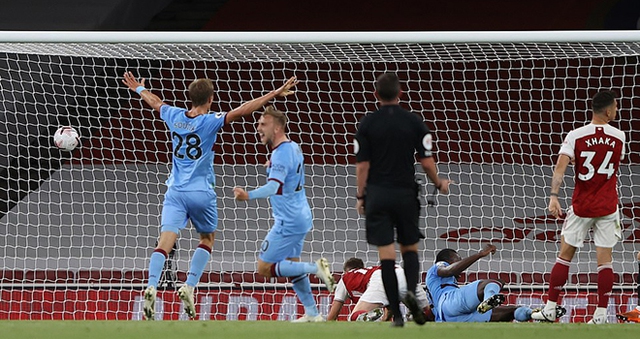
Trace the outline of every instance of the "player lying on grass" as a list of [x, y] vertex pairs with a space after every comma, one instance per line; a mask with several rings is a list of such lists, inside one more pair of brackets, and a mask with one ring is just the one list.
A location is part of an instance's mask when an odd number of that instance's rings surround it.
[[[388, 301], [382, 280], [380, 266], [365, 267], [363, 261], [358, 258], [350, 258], [345, 262], [343, 267], [344, 273], [336, 288], [333, 301], [328, 315], [327, 320], [337, 320], [339, 314], [343, 306], [348, 298], [357, 303], [348, 318], [349, 321], [376, 321], [389, 320], [391, 314], [382, 309], [388, 305]], [[419, 306], [425, 310], [425, 316], [429, 321], [433, 321], [433, 316], [430, 311], [426, 294], [422, 288], [417, 287], [415, 293]], [[403, 269], [396, 266], [396, 272], [398, 283], [400, 297], [403, 298], [406, 294], [407, 286]]]
[[[496, 247], [488, 243], [481, 251], [464, 259], [453, 249], [444, 249], [437, 254], [436, 262], [427, 272], [426, 284], [428, 296], [431, 303], [436, 322], [510, 322], [514, 320], [521, 322], [530, 321], [533, 310], [529, 307], [523, 306], [500, 306], [506, 299], [504, 295], [499, 293], [502, 288], [503, 282], [484, 278], [463, 286], [458, 286], [457, 277], [474, 263], [480, 259], [496, 252]], [[559, 307], [555, 310], [558, 318], [566, 313], [565, 308]]]

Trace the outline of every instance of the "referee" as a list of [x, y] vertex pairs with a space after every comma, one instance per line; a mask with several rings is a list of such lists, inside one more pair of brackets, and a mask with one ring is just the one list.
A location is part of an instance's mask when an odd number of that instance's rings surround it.
[[420, 203], [418, 199], [419, 186], [415, 181], [415, 165], [416, 154], [425, 172], [441, 193], [448, 193], [450, 180], [439, 178], [436, 165], [432, 155], [432, 135], [420, 116], [399, 107], [399, 98], [402, 93], [397, 75], [392, 73], [386, 73], [378, 77], [376, 83], [375, 94], [380, 106], [378, 110], [365, 116], [359, 124], [354, 143], [354, 151], [356, 155], [357, 203], [356, 207], [359, 213], [366, 215], [366, 232], [367, 242], [378, 247], [384, 287], [389, 301], [389, 307], [394, 317], [393, 326], [402, 327], [404, 323], [399, 305], [400, 299], [395, 268], [396, 251], [395, 246], [396, 233], [402, 255], [407, 286], [407, 293], [403, 301], [410, 311], [415, 322], [421, 325], [426, 322], [425, 316], [417, 304], [414, 293], [419, 278], [420, 270], [418, 255], [418, 242], [424, 237], [419, 228]]

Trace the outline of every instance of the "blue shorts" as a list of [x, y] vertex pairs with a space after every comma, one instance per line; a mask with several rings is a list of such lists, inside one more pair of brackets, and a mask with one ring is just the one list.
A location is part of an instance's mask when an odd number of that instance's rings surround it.
[[478, 284], [482, 281], [478, 280], [472, 283], [446, 293], [443, 297], [446, 298], [440, 305], [440, 309], [442, 320], [446, 322], [489, 322], [492, 314], [492, 310], [482, 314], [477, 311], [477, 307], [481, 302], [477, 296]]
[[213, 233], [217, 228], [218, 223], [217, 204], [217, 196], [214, 190], [206, 191], [178, 191], [170, 189], [165, 193], [162, 211], [161, 232], [169, 231], [177, 234], [186, 227], [187, 221], [190, 219], [197, 232], [203, 234]]
[[301, 254], [306, 233], [300, 234], [291, 234], [283, 235], [280, 228], [272, 228], [267, 235], [261, 246], [259, 257], [260, 260], [267, 263], [276, 263], [289, 258], [299, 258]]

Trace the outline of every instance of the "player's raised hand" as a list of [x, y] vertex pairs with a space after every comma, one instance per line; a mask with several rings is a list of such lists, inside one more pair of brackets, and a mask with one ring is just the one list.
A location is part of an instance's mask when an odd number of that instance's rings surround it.
[[249, 196], [247, 192], [247, 191], [242, 188], [238, 187], [234, 187], [233, 190], [235, 199], [241, 201], [245, 201], [249, 200]]
[[276, 96], [284, 97], [294, 93], [291, 89], [299, 83], [299, 80], [297, 80], [297, 76], [293, 76], [287, 80], [284, 85], [277, 89], [275, 91]]
[[480, 255], [483, 257], [484, 257], [490, 254], [494, 254], [496, 252], [497, 248], [492, 244], [486, 244], [484, 248], [480, 251]]
[[554, 217], [559, 218], [563, 215], [562, 209], [558, 199], [554, 196], [553, 195], [550, 199], [549, 205], [548, 207], [549, 211]]
[[143, 86], [144, 88], [145, 79], [143, 78], [139, 81], [136, 79], [132, 72], [129, 71], [124, 73], [122, 82], [131, 90], [135, 92], [135, 91], [138, 86]]

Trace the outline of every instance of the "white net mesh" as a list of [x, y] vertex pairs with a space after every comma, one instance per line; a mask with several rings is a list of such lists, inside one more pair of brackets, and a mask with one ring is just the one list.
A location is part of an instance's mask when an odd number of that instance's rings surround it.
[[[2, 175], [0, 186], [0, 291], [3, 302], [0, 318], [45, 319], [141, 319], [140, 296], [148, 260], [158, 235], [164, 183], [170, 170], [170, 146], [165, 124], [119, 81], [125, 69], [147, 79], [147, 87], [170, 105], [186, 106], [186, 86], [197, 77], [211, 77], [217, 90], [213, 110], [227, 111], [280, 85], [288, 76], [297, 75], [301, 81], [295, 96], [274, 103], [290, 117], [290, 138], [302, 145], [308, 166], [307, 191], [316, 221], [303, 251], [303, 261], [325, 256], [339, 272], [345, 259], [356, 255], [370, 265], [377, 264], [377, 251], [365, 244], [364, 223], [354, 211], [355, 180], [350, 144], [360, 118], [377, 107], [372, 88], [376, 76], [385, 71], [397, 72], [405, 85], [402, 105], [421, 115], [436, 135], [439, 171], [457, 182], [449, 196], [435, 196], [435, 206], [425, 207], [422, 221], [427, 237], [419, 252], [426, 272], [438, 250], [448, 247], [458, 249], [463, 256], [491, 240], [500, 250], [491, 259], [478, 262], [466, 272], [470, 279], [489, 276], [506, 280], [511, 303], [541, 304], [541, 293], [556, 256], [560, 224], [546, 216], [548, 185], [560, 143], [569, 130], [588, 122], [588, 100], [597, 90], [613, 88], [621, 95], [619, 121], [612, 123], [627, 133], [629, 154], [619, 169], [624, 241], [614, 249], [614, 270], [617, 274], [610, 314], [635, 303], [633, 276], [636, 268], [634, 249], [638, 241], [640, 151], [637, 83], [640, 43], [592, 43], [352, 44], [67, 44], [0, 43], [0, 159]], [[235, 203], [231, 189], [235, 185], [255, 187], [265, 182], [266, 149], [257, 142], [253, 118], [225, 127], [215, 148], [220, 220], [211, 260], [197, 296], [199, 319], [289, 319], [302, 312], [285, 280], [266, 281], [254, 273], [258, 249], [271, 224], [268, 202]], [[564, 303], [571, 306], [569, 321], [581, 321], [595, 307], [595, 254], [590, 241], [575, 257]], [[172, 289], [172, 280], [183, 281], [197, 236], [190, 227], [182, 233], [161, 297], [159, 319], [184, 318]], [[81, 133], [82, 147], [71, 154], [58, 151], [51, 141], [52, 132], [62, 125], [74, 126]], [[570, 203], [572, 181], [569, 172], [561, 194], [563, 207]], [[318, 301], [325, 315], [331, 298], [318, 288]]]

